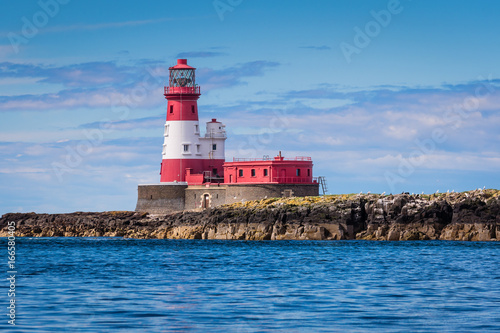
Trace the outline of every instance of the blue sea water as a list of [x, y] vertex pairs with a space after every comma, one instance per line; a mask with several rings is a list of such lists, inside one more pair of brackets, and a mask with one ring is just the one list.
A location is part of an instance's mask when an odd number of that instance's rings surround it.
[[[307, 332], [500, 332], [500, 243], [427, 241], [417, 242], [323, 241], [263, 241], [141, 240], [114, 238], [17, 238], [16, 243], [16, 328], [7, 325], [7, 316], [3, 316], [0, 328], [8, 332]], [[7, 281], [2, 286], [0, 303], [7, 306]], [[4, 238], [0, 242], [5, 249], [8, 241]]]

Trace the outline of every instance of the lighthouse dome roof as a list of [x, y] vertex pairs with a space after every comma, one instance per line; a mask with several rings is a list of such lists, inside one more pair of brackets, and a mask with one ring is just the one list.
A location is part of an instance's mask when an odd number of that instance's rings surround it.
[[197, 69], [188, 65], [187, 64], [187, 59], [177, 59], [177, 65], [170, 67], [169, 66], [169, 70], [180, 69]]

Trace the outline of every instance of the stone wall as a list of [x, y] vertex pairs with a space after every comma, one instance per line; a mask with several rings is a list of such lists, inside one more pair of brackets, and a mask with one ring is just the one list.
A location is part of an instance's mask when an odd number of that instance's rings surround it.
[[[186, 210], [202, 208], [206, 208], [219, 206], [225, 204], [226, 196], [226, 186], [220, 186], [214, 185], [216, 186], [205, 187], [207, 186], [189, 186], [185, 191], [185, 208]], [[205, 195], [209, 197], [208, 198], [207, 207], [204, 206]]]
[[185, 191], [188, 185], [155, 184], [157, 185], [138, 185], [138, 199], [135, 211], [140, 212], [146, 212], [154, 214], [162, 214], [172, 212], [180, 211], [184, 210], [185, 204]]
[[254, 184], [252, 185], [226, 185], [227, 190], [226, 193], [226, 203], [230, 204], [238, 202], [254, 200], [260, 200], [265, 198], [294, 196], [292, 197], [319, 196], [319, 184]]
[[[162, 214], [185, 210], [215, 207], [225, 204], [276, 197], [290, 197], [319, 196], [319, 188], [318, 184], [263, 184], [241, 185], [200, 186], [172, 185], [156, 184], [158, 185], [139, 185], [138, 190], [138, 199], [136, 209], [139, 212], [148, 212], [154, 214]], [[209, 196], [206, 200], [204, 196]]]

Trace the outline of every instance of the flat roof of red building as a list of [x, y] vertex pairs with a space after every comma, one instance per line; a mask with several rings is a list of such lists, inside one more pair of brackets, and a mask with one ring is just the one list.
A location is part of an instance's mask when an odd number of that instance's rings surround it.
[[299, 156], [291, 158], [287, 158], [280, 156], [274, 157], [252, 158], [233, 158], [233, 161], [225, 161], [224, 166], [249, 165], [262, 165], [283, 164], [295, 164], [299, 165], [310, 164], [312, 165], [312, 157]]

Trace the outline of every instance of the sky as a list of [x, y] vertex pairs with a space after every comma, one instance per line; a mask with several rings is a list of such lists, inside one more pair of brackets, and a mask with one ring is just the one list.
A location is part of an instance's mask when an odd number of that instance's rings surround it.
[[500, 42], [500, 1], [369, 0], [307, 1], [230, 0], [150, 1], [41, 0], [4, 2], [0, 24], [0, 215], [9, 212], [60, 213], [78, 211], [135, 210], [138, 184], [158, 184], [166, 109], [163, 87], [168, 78], [168, 69], [179, 58], [188, 58], [188, 64], [197, 68], [197, 82], [203, 91], [198, 103], [201, 125], [214, 117], [226, 124], [226, 161], [236, 157], [258, 158], [265, 155], [312, 156], [315, 176], [326, 176], [329, 193], [428, 193], [500, 187]]

